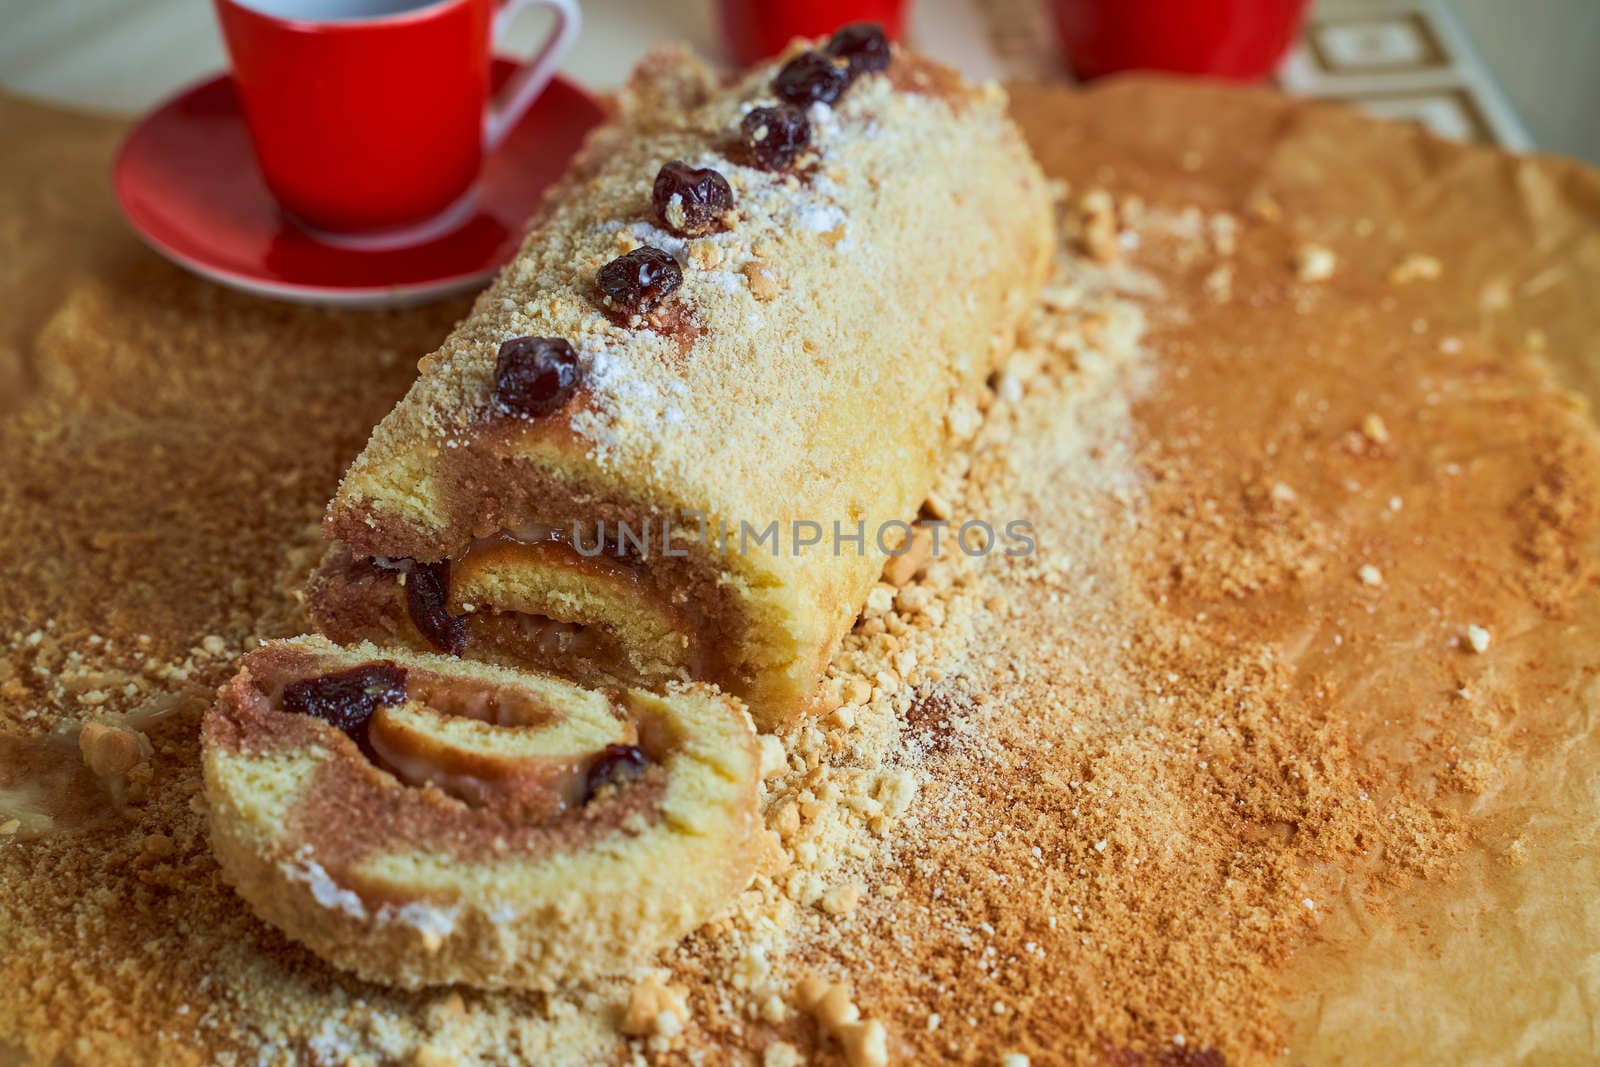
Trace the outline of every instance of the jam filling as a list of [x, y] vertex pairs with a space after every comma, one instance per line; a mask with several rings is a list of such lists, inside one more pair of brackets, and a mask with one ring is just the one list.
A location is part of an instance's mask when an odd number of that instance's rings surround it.
[[406, 584], [407, 611], [415, 627], [435, 650], [452, 655], [461, 655], [466, 636], [464, 620], [449, 614], [447, 609], [450, 585], [450, 560], [433, 563], [413, 563], [408, 570]]
[[866, 73], [880, 72], [887, 69], [891, 61], [891, 47], [888, 38], [880, 27], [871, 23], [855, 23], [841, 28], [831, 38], [824, 50], [829, 56], [847, 61], [851, 79]]
[[605, 264], [598, 273], [596, 280], [597, 297], [600, 304], [612, 317], [626, 323], [636, 317], [649, 314], [683, 284], [682, 268], [670, 254], [652, 246], [642, 246]]
[[784, 103], [804, 108], [814, 103], [834, 104], [860, 75], [887, 70], [892, 57], [891, 45], [880, 27], [868, 23], [856, 23], [844, 27], [835, 33], [821, 50], [810, 50], [796, 56], [784, 65], [773, 79], [772, 90]]
[[577, 353], [569, 342], [561, 338], [523, 336], [503, 342], [498, 351], [490, 408], [495, 413], [515, 417], [534, 418], [550, 414], [564, 406], [581, 384], [582, 375]]
[[649, 765], [648, 758], [639, 746], [628, 744], [613, 744], [608, 746], [590, 764], [585, 777], [583, 804], [591, 802], [602, 790], [620, 788], [642, 777]]
[[285, 710], [322, 719], [359, 741], [364, 736], [369, 719], [380, 706], [401, 704], [407, 700], [406, 671], [389, 661], [294, 682], [284, 688], [281, 699]]
[[811, 130], [809, 120], [800, 108], [787, 104], [770, 107], [757, 107], [746, 113], [741, 123], [741, 138], [747, 154], [756, 166], [769, 171], [783, 171], [793, 166], [811, 145]]
[[656, 177], [652, 191], [652, 203], [661, 224], [675, 235], [687, 237], [702, 236], [723, 229], [733, 211], [734, 197], [728, 181], [713, 168], [694, 168], [679, 159], [663, 165]]
[[772, 90], [783, 102], [803, 108], [815, 103], [831, 104], [839, 98], [850, 85], [851, 79], [848, 62], [837, 62], [831, 57], [819, 51], [806, 51], [794, 57], [779, 70], [772, 83]]
[[383, 706], [401, 704], [407, 700], [407, 672], [393, 663], [383, 662], [292, 683], [285, 687], [280, 698], [284, 710], [321, 719], [348, 735], [370, 760], [373, 756], [370, 740], [370, 723], [374, 714]]

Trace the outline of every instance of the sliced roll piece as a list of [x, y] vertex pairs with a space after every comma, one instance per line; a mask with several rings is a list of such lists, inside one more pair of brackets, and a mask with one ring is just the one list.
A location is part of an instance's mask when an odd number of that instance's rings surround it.
[[598, 682], [710, 681], [743, 699], [762, 728], [777, 728], [812, 707], [819, 677], [954, 445], [975, 428], [986, 379], [1006, 352], [1049, 263], [1051, 210], [1046, 184], [993, 86], [975, 88], [931, 61], [861, 35], [760, 67], [727, 88], [683, 55], [651, 56], [542, 213], [520, 252], [439, 350], [421, 360], [421, 375], [351, 466], [325, 517], [335, 547], [311, 590], [317, 626], [338, 640], [377, 638], [506, 664], [533, 664]]
[[754, 871], [759, 759], [752, 723], [738, 702], [703, 686], [674, 686], [661, 693], [587, 690], [558, 679], [440, 656], [361, 646], [343, 649], [318, 636], [269, 643], [247, 655], [204, 722], [202, 737], [212, 847], [228, 880], [260, 916], [331, 962], [370, 980], [409, 987], [460, 982], [478, 986], [547, 989], [634, 967], [706, 921], [747, 884]]

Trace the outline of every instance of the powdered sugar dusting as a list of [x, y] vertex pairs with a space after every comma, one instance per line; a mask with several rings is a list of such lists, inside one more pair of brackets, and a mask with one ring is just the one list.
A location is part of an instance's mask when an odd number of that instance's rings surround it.
[[289, 879], [307, 884], [316, 902], [323, 907], [342, 912], [356, 919], [364, 919], [368, 916], [362, 899], [354, 892], [338, 885], [321, 865], [313, 859], [313, 851], [310, 845], [305, 845], [295, 853], [294, 862], [283, 864], [282, 869]]
[[441, 907], [417, 900], [397, 908], [387, 907], [380, 909], [378, 916], [380, 921], [400, 923], [414, 928], [424, 935], [443, 938], [453, 932], [458, 916], [458, 909]]

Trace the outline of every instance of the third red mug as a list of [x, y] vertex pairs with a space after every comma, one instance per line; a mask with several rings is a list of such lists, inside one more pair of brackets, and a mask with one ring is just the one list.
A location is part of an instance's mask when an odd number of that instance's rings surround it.
[[734, 59], [741, 65], [748, 65], [779, 53], [794, 37], [825, 37], [848, 22], [875, 22], [893, 39], [901, 38], [908, 0], [720, 0], [719, 10], [723, 33]]
[[[283, 209], [309, 227], [338, 234], [370, 237], [448, 220], [467, 206], [486, 151], [493, 149], [547, 85], [578, 31], [579, 14], [572, 0], [215, 0], [241, 102], [265, 182]], [[546, 6], [556, 14], [556, 29], [540, 51], [491, 100], [490, 75], [494, 39], [515, 13], [530, 6]]]
[[1309, 0], [1053, 0], [1058, 36], [1075, 75], [1086, 80], [1126, 70], [1155, 70], [1251, 81], [1270, 75], [1296, 37]]

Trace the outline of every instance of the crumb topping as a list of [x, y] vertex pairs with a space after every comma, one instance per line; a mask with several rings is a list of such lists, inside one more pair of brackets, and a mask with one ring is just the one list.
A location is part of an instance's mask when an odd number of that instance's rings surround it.
[[[1003, 98], [977, 89], [938, 94], [903, 91], [873, 66], [862, 70], [837, 99], [805, 102], [804, 166], [767, 169], [742, 147], [747, 116], [775, 104], [771, 63], [664, 124], [648, 102], [659, 95], [646, 66], [622, 105], [625, 122], [598, 135], [509, 268], [478, 300], [472, 316], [422, 363], [424, 374], [395, 411], [383, 421], [346, 479], [334, 509], [385, 505], [378, 488], [383, 468], [410, 448], [461, 448], [490, 396], [497, 349], [516, 337], [565, 338], [580, 354], [583, 390], [563, 416], [591, 460], [648, 498], [739, 522], [858, 513], [830, 465], [844, 461], [873, 471], [892, 457], [816, 455], [815, 441], [858, 433], [838, 395], [897, 395], [914, 410], [957, 385], [980, 352], [954, 352], [948, 368], [890, 354], [862, 353], [846, 328], [871, 321], [873, 338], [916, 339], [926, 327], [918, 310], [929, 300], [964, 302], [986, 279], [963, 276], [960, 264], [1014, 259], [984, 244], [1043, 222], [1042, 182], [1003, 113]], [[927, 211], [949, 212], [948, 226], [928, 227]], [[1036, 183], [1000, 198], [990, 193], [1019, 181]], [[704, 217], [691, 226], [682, 214], [693, 203]], [[693, 334], [692, 348], [677, 342], [685, 323]], [[925, 63], [902, 53], [894, 66]]]

